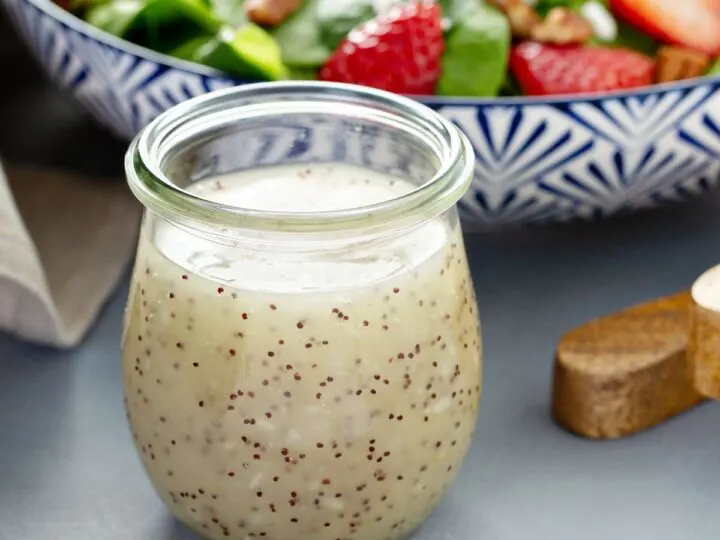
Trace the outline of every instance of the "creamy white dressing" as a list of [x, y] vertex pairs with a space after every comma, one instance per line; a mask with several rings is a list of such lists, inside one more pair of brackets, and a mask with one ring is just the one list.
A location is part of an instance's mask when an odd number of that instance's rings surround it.
[[[126, 404], [133, 435], [155, 489], [178, 517], [209, 538], [239, 540], [262, 538], [277, 540], [393, 539], [405, 536], [422, 521], [453, 479], [472, 439], [479, 397], [481, 369], [480, 340], [474, 296], [460, 231], [438, 218], [381, 247], [373, 244], [319, 257], [213, 244], [193, 237], [163, 222], [143, 232], [134, 274], [123, 350]], [[391, 176], [343, 165], [303, 167], [275, 167], [206, 180], [191, 189], [203, 197], [244, 208], [302, 212], [347, 208], [392, 199], [413, 189], [413, 185]]]

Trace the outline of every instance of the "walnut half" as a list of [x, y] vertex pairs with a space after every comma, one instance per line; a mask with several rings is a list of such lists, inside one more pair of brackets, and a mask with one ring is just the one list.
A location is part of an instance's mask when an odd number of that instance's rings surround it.
[[679, 47], [667, 46], [663, 46], [658, 49], [655, 76], [658, 83], [677, 81], [687, 79], [698, 77], [704, 74], [708, 67], [711, 59], [708, 55], [692, 50]]
[[244, 5], [244, 9], [247, 16], [251, 21], [257, 24], [267, 26], [275, 26], [282, 23], [295, 11], [301, 6], [303, 0], [247, 0]]
[[524, 39], [530, 38], [533, 27], [542, 22], [541, 18], [532, 7], [521, 0], [489, 0], [489, 3], [503, 12], [507, 17], [513, 37]]
[[566, 8], [553, 8], [548, 13], [545, 19], [541, 22], [533, 27], [531, 33], [531, 38], [539, 42], [556, 44], [560, 45], [577, 44], [584, 43], [593, 37], [593, 28], [589, 21], [580, 14]]

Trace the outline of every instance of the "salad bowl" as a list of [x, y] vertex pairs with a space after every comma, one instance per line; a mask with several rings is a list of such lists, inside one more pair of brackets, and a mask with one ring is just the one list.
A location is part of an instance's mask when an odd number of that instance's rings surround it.
[[[720, 163], [720, 76], [709, 76], [675, 83], [663, 84], [627, 91], [571, 96], [547, 97], [471, 98], [435, 96], [417, 98], [461, 127], [475, 148], [477, 162], [473, 184], [459, 206], [466, 226], [482, 230], [508, 225], [596, 219], [701, 196], [719, 183]], [[100, 124], [127, 141], [162, 111], [188, 98], [244, 82], [204, 66], [163, 55], [112, 36], [80, 20], [47, 0], [2, 0], [16, 28], [48, 75], [60, 87], [71, 92]]]

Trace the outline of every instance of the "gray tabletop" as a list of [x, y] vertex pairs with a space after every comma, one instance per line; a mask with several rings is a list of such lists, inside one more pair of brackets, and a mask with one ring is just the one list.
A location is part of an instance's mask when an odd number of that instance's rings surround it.
[[[691, 205], [606, 223], [469, 237], [468, 244], [484, 326], [486, 373], [478, 430], [472, 449], [456, 484], [413, 540], [631, 540], [654, 539], [711, 540], [720, 537], [720, 407], [709, 403], [656, 429], [616, 442], [590, 442], [567, 434], [553, 424], [549, 415], [550, 378], [554, 343], [565, 330], [595, 316], [688, 286], [702, 270], [720, 261], [720, 196]], [[118, 345], [127, 282], [123, 282], [83, 345], [68, 353], [28, 345], [0, 335], [0, 540], [190, 540], [195, 538], [172, 519], [152, 491], [134, 451], [124, 418]], [[0, 154], [13, 160], [64, 166], [96, 174], [120, 174], [123, 145], [93, 127], [69, 98], [52, 89], [21, 54], [12, 63], [12, 85], [0, 85]], [[16, 54], [0, 41], [0, 57]]]

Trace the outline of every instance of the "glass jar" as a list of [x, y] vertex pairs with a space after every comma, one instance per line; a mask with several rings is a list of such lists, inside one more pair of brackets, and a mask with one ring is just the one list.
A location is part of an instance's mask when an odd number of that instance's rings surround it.
[[387, 93], [348, 85], [294, 82], [251, 85], [222, 91], [180, 104], [154, 120], [132, 143], [125, 161], [130, 187], [145, 209], [123, 333], [124, 386], [127, 414], [138, 453], [159, 496], [180, 520], [209, 539], [393, 539], [407, 536], [440, 500], [466, 455], [474, 430], [481, 387], [481, 340], [474, 293], [455, 206], [473, 178], [473, 152], [466, 138], [451, 124], [418, 102]]

